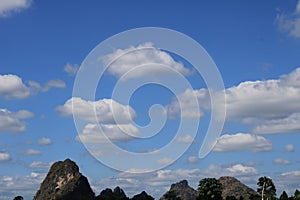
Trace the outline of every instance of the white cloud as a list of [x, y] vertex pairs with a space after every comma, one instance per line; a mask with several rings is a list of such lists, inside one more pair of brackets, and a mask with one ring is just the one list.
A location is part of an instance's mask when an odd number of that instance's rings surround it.
[[[114, 124], [98, 124], [100, 125], [94, 124], [87, 124], [84, 128], [82, 132], [76, 137], [76, 140], [79, 141], [86, 143], [102, 143], [106, 141], [105, 138], [106, 137], [110, 140], [114, 142], [125, 141], [133, 139], [134, 137], [138, 137], [140, 136], [140, 132], [139, 131], [136, 127], [131, 124], [122, 124], [118, 125]], [[130, 133], [130, 135], [126, 134], [126, 133]], [[125, 133], [123, 132], [124, 129]]]
[[38, 141], [38, 145], [48, 145], [52, 144], [52, 140], [51, 139], [46, 137], [41, 137], [43, 138], [39, 138]]
[[243, 182], [247, 184], [256, 185], [258, 171], [253, 167], [246, 166], [242, 164], [237, 164], [233, 165], [229, 165], [225, 166], [219, 165], [211, 165], [206, 168], [186, 169], [164, 170], [160, 170], [150, 173], [140, 173], [138, 174], [126, 172], [122, 172], [113, 177], [100, 180], [99, 182], [91, 182], [99, 192], [100, 191], [108, 187], [114, 187], [118, 185], [125, 190], [126, 194], [130, 196], [136, 194], [141, 192], [139, 191], [145, 190], [153, 196], [158, 199], [169, 189], [171, 184], [175, 183], [184, 179], [188, 181], [190, 186], [196, 189], [198, 184], [201, 179], [209, 177], [213, 177], [218, 178], [222, 176], [233, 176], [237, 178]]
[[35, 172], [31, 172], [29, 175], [23, 176], [8, 176], [0, 177], [0, 199], [12, 199], [16, 196], [21, 195], [26, 199], [32, 199], [32, 198], [38, 189], [46, 174], [42, 173]]
[[70, 76], [74, 76], [76, 75], [79, 68], [80, 67], [76, 64], [73, 65], [69, 63], [67, 63], [64, 67], [64, 71]]
[[[196, 90], [187, 89], [186, 91], [181, 94], [176, 97], [178, 98], [173, 98], [172, 102], [167, 106], [166, 107], [168, 114], [171, 118], [175, 118], [179, 116], [181, 116], [184, 118], [199, 118], [203, 116], [203, 112], [198, 108], [208, 108], [209, 104], [209, 95], [208, 90], [204, 89]], [[191, 101], [192, 97], [198, 100], [199, 104], [197, 106], [197, 101]], [[177, 100], [179, 98], [180, 102]]]
[[11, 157], [9, 153], [7, 152], [2, 152], [4, 151], [1, 152], [0, 150], [0, 163], [3, 162], [5, 162], [11, 160]]
[[[136, 47], [132, 46], [126, 49], [119, 49], [115, 50], [112, 54], [107, 55], [101, 58], [105, 66], [109, 66], [108, 71], [111, 74], [119, 78], [120, 78], [125, 74], [127, 75], [125, 79], [123, 76], [122, 80], [143, 77], [155, 76], [155, 77], [167, 74], [170, 74], [170, 68], [169, 70], [161, 66], [163, 65], [167, 66], [180, 73], [184, 75], [187, 75], [191, 73], [188, 69], [184, 67], [182, 63], [179, 63], [173, 60], [173, 58], [167, 53], [156, 48], [150, 43], [144, 43], [146, 44], [141, 44]], [[142, 65], [146, 67], [138, 68], [134, 68]], [[152, 66], [147, 64], [153, 64]], [[133, 69], [133, 71], [129, 71]], [[161, 64], [157, 65], [154, 64]]]
[[184, 143], [191, 143], [195, 140], [194, 139], [191, 135], [185, 135], [187, 136], [177, 137], [176, 140], [177, 142]]
[[275, 181], [277, 190], [281, 190], [282, 191], [284, 190], [290, 195], [294, 194], [295, 189], [299, 189], [300, 171], [287, 171], [289, 172], [284, 172], [274, 178], [274, 183]]
[[18, 76], [16, 75], [9, 74], [7, 75], [0, 75], [0, 98], [9, 99], [23, 99], [28, 97], [39, 92], [45, 92], [51, 89], [52, 88], [65, 88], [66, 84], [61, 80], [51, 80], [46, 83], [43, 87], [38, 83], [34, 81], [28, 81], [28, 87], [27, 85], [23, 83], [22, 79]]
[[21, 119], [25, 119], [30, 118], [34, 116], [34, 114], [26, 110], [22, 110], [17, 112], [13, 112], [6, 109], [0, 109], [0, 132], [13, 132], [11, 133], [21, 132], [25, 130], [26, 128], [26, 124], [25, 122], [20, 120]]
[[28, 167], [31, 168], [48, 168], [46, 169], [51, 168], [49, 167], [53, 164], [51, 162], [47, 163], [48, 162], [35, 161], [31, 163], [31, 165], [30, 163]]
[[[131, 123], [133, 118], [136, 116], [135, 111], [131, 107], [127, 105], [123, 105], [111, 99], [103, 99], [96, 101], [88, 101], [77, 97], [73, 97], [65, 102], [66, 103], [62, 106], [57, 107], [57, 110], [64, 116], [70, 116], [74, 115], [79, 118], [91, 122], [96, 122], [98, 120], [99, 123], [114, 124], [116, 118], [121, 120], [117, 123], [125, 123], [123, 124]], [[95, 118], [95, 111], [97, 116], [97, 120]]]
[[28, 150], [20, 151], [19, 154], [24, 155], [38, 155], [42, 154], [42, 152], [38, 150], [34, 149], [26, 149]]
[[294, 152], [295, 150], [295, 148], [293, 144], [288, 144], [285, 146], [285, 150], [289, 152]]
[[[251, 122], [256, 120], [254, 119], [270, 119], [287, 117], [294, 113], [300, 113], [300, 107], [299, 101], [300, 97], [300, 68], [298, 68], [289, 74], [281, 76], [280, 78], [275, 80], [255, 81], [246, 81], [241, 83], [237, 86], [225, 89], [226, 99], [226, 114], [227, 120], [242, 119], [246, 122]], [[209, 94], [208, 89], [201, 89], [192, 91], [188, 90], [182, 94], [181, 94], [187, 102], [182, 102], [183, 112], [186, 108], [187, 113], [192, 113], [196, 109], [195, 105], [190, 105], [188, 100], [191, 98], [191, 95], [196, 95], [198, 99], [200, 108], [210, 109]], [[169, 112], [177, 114], [180, 107], [173, 102], [167, 107], [170, 107]], [[215, 92], [210, 95], [218, 97], [219, 93]], [[191, 115], [191, 117], [200, 117], [197, 115]], [[222, 103], [220, 99], [220, 104]]]
[[259, 134], [267, 134], [286, 133], [291, 133], [300, 132], [300, 122], [299, 124], [300, 118], [300, 113], [294, 113], [287, 117], [278, 119], [264, 120], [258, 125], [253, 129], [253, 132]]
[[292, 163], [288, 160], [286, 160], [281, 158], [277, 158], [273, 160], [274, 165], [275, 164], [278, 164], [287, 165]]
[[163, 158], [158, 160], [157, 159], [157, 163], [160, 165], [169, 165], [173, 163], [175, 161], [173, 159], [169, 158]]
[[249, 150], [247, 151], [258, 152], [271, 151], [272, 149], [272, 142], [263, 137], [252, 134], [246, 133], [239, 133], [231, 135], [227, 134], [223, 135], [218, 139], [217, 143], [214, 148], [213, 151], [220, 152], [229, 152], [244, 151]]
[[64, 82], [61, 80], [51, 80], [47, 82], [46, 83], [43, 89], [41, 90], [43, 91], [47, 91], [52, 88], [66, 88], [66, 86], [65, 82]]
[[228, 171], [232, 174], [258, 174], [258, 172], [254, 167], [246, 166], [245, 166], [241, 164], [236, 164], [232, 166], [227, 168]]
[[279, 30], [286, 33], [290, 36], [291, 36], [295, 38], [300, 38], [300, 1], [298, 1], [296, 9], [293, 14], [278, 13], [276, 19], [276, 21], [278, 25]]
[[188, 163], [194, 164], [198, 162], [199, 158], [198, 160], [198, 157], [194, 156], [190, 156], [189, 158], [188, 156]]
[[0, 97], [2, 97], [6, 99], [22, 99], [28, 97], [30, 94], [30, 90], [23, 82], [21, 78], [15, 75], [9, 74], [7, 75], [0, 75]]
[[20, 11], [21, 10], [28, 8], [31, 4], [31, 0], [1, 0], [0, 3], [0, 17], [5, 17], [10, 15], [11, 13]]

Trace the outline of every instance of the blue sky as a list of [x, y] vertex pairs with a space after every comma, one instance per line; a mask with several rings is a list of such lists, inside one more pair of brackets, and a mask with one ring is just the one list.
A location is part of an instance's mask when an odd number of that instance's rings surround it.
[[[281, 191], [285, 190], [292, 194], [296, 188], [300, 188], [300, 161], [299, 157], [300, 125], [300, 63], [299, 59], [300, 43], [300, 2], [294, 0], [288, 1], [197, 1], [182, 2], [178, 1], [150, 2], [130, 1], [59, 1], [2, 0], [0, 4], [0, 186], [0, 199], [11, 199], [18, 194], [31, 199], [52, 163], [69, 157], [78, 163], [83, 174], [87, 176], [96, 194], [107, 187], [121, 186], [129, 196], [145, 190], [155, 197], [160, 197], [172, 184], [186, 178], [192, 187], [196, 187], [199, 180], [206, 177], [234, 176], [255, 189], [258, 177], [266, 175], [272, 177], [280, 195]], [[171, 52], [161, 50], [153, 43], [130, 44], [123, 47], [113, 46], [111, 52], [104, 56], [104, 63], [108, 62], [121, 52], [147, 47], [151, 47], [150, 53], [146, 51], [137, 52], [134, 56], [142, 59], [132, 59], [130, 55], [109, 68], [98, 86], [95, 100], [73, 97], [73, 85], [79, 68], [90, 52], [101, 42], [116, 34], [127, 30], [142, 27], [160, 27], [176, 30], [192, 38], [204, 47], [216, 64], [224, 82], [225, 89], [227, 114], [222, 134], [214, 148], [204, 159], [198, 159], [198, 153], [210, 120], [209, 93], [201, 75], [192, 72], [194, 67], [185, 59]], [[128, 105], [111, 98], [111, 93], [118, 79], [132, 67], [145, 60], [151, 63], [155, 60], [174, 68], [177, 72], [182, 73], [192, 86], [192, 91], [182, 91], [183, 106], [181, 112], [188, 119], [200, 119], [200, 126], [194, 141], [189, 133], [176, 139], [176, 145], [191, 144], [187, 151], [171, 165], [150, 173], [138, 174], [117, 171], [102, 164], [95, 159], [80, 141], [94, 144], [101, 149], [107, 144], [94, 142], [97, 122], [107, 131], [108, 137], [121, 147], [130, 151], [143, 152], [156, 150], [168, 143], [175, 135], [179, 122], [176, 102], [172, 93], [166, 88], [154, 84], [141, 87], [133, 94]], [[168, 123], [156, 137], [140, 140], [122, 134], [110, 116], [111, 111], [110, 102], [116, 107], [124, 128], [137, 137], [147, 134], [136, 127], [149, 123], [148, 111], [152, 104], [161, 104], [166, 114], [159, 114], [155, 117], [166, 117]], [[159, 69], [150, 66], [132, 74], [133, 78], [143, 79], [168, 74]], [[123, 155], [118, 159], [132, 171], [137, 167], [137, 163], [126, 161], [127, 157]], [[78, 131], [75, 126], [72, 114], [87, 123]], [[98, 119], [96, 123], [90, 111], [93, 106], [104, 109], [97, 113]], [[152, 162], [163, 165], [175, 161], [166, 157]], [[201, 107], [195, 110], [195, 105], [187, 103], [195, 95]], [[104, 148], [106, 157], [113, 151], [108, 148]], [[213, 95], [218, 99], [220, 93], [216, 91]], [[83, 134], [80, 140], [77, 132]], [[72, 109], [72, 102], [76, 109]]]

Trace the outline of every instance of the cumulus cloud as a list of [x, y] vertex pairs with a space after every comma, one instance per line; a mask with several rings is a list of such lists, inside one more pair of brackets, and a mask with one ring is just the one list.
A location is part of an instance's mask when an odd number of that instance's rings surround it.
[[41, 86], [38, 82], [32, 81], [28, 81], [28, 85], [25, 84], [20, 77], [16, 75], [9, 74], [7, 75], [0, 75], [0, 98], [9, 99], [23, 99], [28, 97], [39, 92], [45, 92], [51, 89], [52, 88], [64, 88], [67, 86], [66, 85], [63, 81], [59, 80], [51, 80], [47, 82], [46, 82], [45, 86]]
[[300, 122], [299, 124], [300, 118], [300, 113], [294, 113], [287, 117], [278, 119], [266, 120], [262, 121], [261, 124], [257, 125], [253, 130], [254, 133], [261, 134], [267, 134], [286, 133], [293, 133], [300, 132]]
[[[163, 65], [164, 65], [184, 75], [187, 75], [191, 73], [190, 69], [185, 68], [182, 63], [177, 62], [166, 52], [154, 47], [152, 43], [144, 43], [146, 44], [141, 44], [136, 47], [132, 46], [126, 49], [117, 49], [112, 53], [103, 57], [102, 60], [105, 66], [109, 66], [107, 71], [118, 78], [121, 78], [124, 74], [128, 73], [125, 79], [124, 76], [121, 80], [144, 77], [155, 76], [155, 77], [171, 73], [170, 69], [166, 69]], [[146, 66], [141, 68], [134, 68], [138, 66]]]
[[[299, 102], [300, 96], [300, 67], [288, 74], [284, 75], [277, 79], [260, 81], [245, 81], [236, 86], [225, 89], [226, 101], [226, 120], [242, 122], [243, 123], [254, 124], [255, 126], [253, 130], [254, 133], [267, 134], [282, 133], [299, 132], [300, 106]], [[197, 118], [203, 116], [203, 110], [210, 110], [210, 95], [217, 99], [221, 99], [214, 109], [221, 110], [222, 100], [220, 92], [213, 92], [209, 93], [207, 89], [200, 89], [198, 90], [187, 90], [183, 93], [179, 95], [182, 99], [186, 99], [186, 101], [182, 101], [181, 107], [175, 98], [167, 107], [169, 115], [174, 116], [180, 116], [180, 112], [183, 117]], [[196, 105], [192, 105], [189, 100], [194, 96], [197, 97], [200, 110]]]
[[0, 199], [12, 199], [12, 198], [21, 194], [24, 198], [25, 199], [32, 199], [35, 193], [38, 189], [41, 183], [45, 177], [45, 173], [32, 172], [28, 175], [24, 176], [8, 176], [0, 177]]
[[285, 146], [285, 150], [288, 152], [294, 152], [295, 150], [295, 148], [293, 144], [288, 144]]
[[[88, 101], [77, 97], [73, 97], [65, 102], [64, 106], [58, 106], [57, 109], [63, 116], [70, 116], [74, 115], [79, 118], [91, 122], [95, 122], [98, 120], [99, 123], [111, 124], [115, 124], [115, 119], [116, 117], [121, 120], [117, 123], [125, 123], [123, 124], [131, 123], [133, 118], [136, 116], [135, 111], [131, 107], [127, 105], [123, 105], [111, 99], [103, 99], [96, 101]], [[97, 120], [95, 114], [96, 112]]]
[[43, 138], [39, 138], [38, 141], [38, 145], [44, 146], [45, 145], [51, 145], [52, 144], [52, 140], [51, 139], [46, 137], [41, 137]]
[[9, 153], [4, 151], [0, 151], [0, 164], [2, 162], [6, 162], [11, 160], [11, 157]]
[[[141, 135], [139, 131], [136, 127], [131, 124], [122, 124], [118, 125], [114, 124], [98, 124], [100, 125], [94, 124], [87, 124], [84, 128], [82, 132], [76, 137], [76, 140], [86, 143], [102, 143], [108, 140], [104, 140], [107, 138], [111, 141], [116, 142], [125, 141], [135, 138], [133, 137], [138, 137]], [[126, 134], [130, 132], [130, 135]], [[125, 133], [123, 131], [124, 129]]]
[[20, 151], [19, 154], [24, 155], [39, 155], [43, 153], [39, 150], [33, 149], [26, 149], [28, 150]]
[[188, 163], [194, 164], [198, 162], [199, 158], [198, 160], [198, 157], [194, 156], [190, 156], [189, 158], [188, 156]]
[[231, 135], [227, 134], [223, 135], [218, 139], [213, 151], [220, 152], [226, 152], [247, 151], [258, 152], [271, 151], [272, 149], [272, 145], [271, 141], [270, 141], [265, 138], [261, 136], [256, 135], [247, 133], [239, 133]]
[[296, 38], [300, 38], [300, 1], [298, 1], [295, 11], [293, 13], [289, 14], [284, 13], [280, 12], [277, 15], [276, 20], [279, 30], [283, 32], [288, 34], [290, 36]]
[[[199, 118], [203, 116], [204, 114], [202, 110], [209, 107], [209, 93], [207, 89], [203, 89], [195, 90], [188, 89], [180, 95], [179, 94], [177, 98], [173, 98], [172, 102], [168, 105], [166, 107], [168, 114], [170, 118], [175, 118], [179, 116], [183, 117], [184, 118]], [[197, 101], [191, 101], [191, 98], [194, 98], [198, 100], [198, 104], [197, 105]], [[177, 100], [180, 99], [180, 102]]]
[[8, 99], [22, 99], [28, 97], [30, 94], [30, 90], [23, 82], [21, 78], [15, 75], [7, 74], [9, 75], [0, 75], [0, 97], [2, 97]]
[[68, 63], [64, 66], [64, 71], [70, 76], [74, 76], [76, 75], [79, 68], [80, 67], [76, 64], [72, 64]]
[[17, 12], [27, 8], [30, 7], [32, 1], [30, 0], [1, 0], [0, 3], [0, 17], [6, 17], [15, 12]]
[[[243, 122], [252, 122], [256, 119], [265, 119], [284, 118], [296, 113], [300, 112], [300, 106], [299, 102], [300, 96], [300, 68], [298, 68], [289, 74], [281, 76], [279, 79], [260, 81], [245, 81], [236, 86], [225, 89], [226, 101], [226, 116], [227, 120], [231, 120], [242, 119]], [[197, 96], [200, 108], [209, 109], [210, 105], [209, 99], [210, 99], [209, 93], [207, 89], [201, 89], [192, 91], [188, 90], [181, 94], [186, 101], [182, 103], [183, 113], [186, 108], [187, 113], [191, 113], [189, 117], [199, 117], [199, 115], [193, 115], [194, 110], [200, 111], [196, 109], [195, 105], [189, 105], [189, 100], [192, 94]], [[179, 105], [175, 106], [174, 100], [168, 107], [169, 112], [177, 114], [180, 109]], [[210, 95], [214, 95], [217, 100], [220, 95], [218, 92], [214, 92]], [[219, 104], [222, 104], [222, 98], [220, 97]]]
[[0, 109], [0, 132], [6, 132], [15, 133], [24, 131], [26, 128], [26, 124], [23, 120], [22, 122], [21, 119], [25, 119], [33, 117], [34, 115], [33, 113], [26, 110], [21, 110], [17, 112], [13, 112], [6, 109]]
[[273, 163], [276, 164], [288, 165], [292, 163], [288, 160], [280, 158], [277, 158], [273, 160]]

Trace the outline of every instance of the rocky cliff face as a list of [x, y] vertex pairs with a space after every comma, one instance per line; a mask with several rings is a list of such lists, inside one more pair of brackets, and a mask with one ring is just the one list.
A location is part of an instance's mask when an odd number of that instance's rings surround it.
[[[171, 187], [169, 191], [173, 193], [182, 200], [196, 200], [198, 195], [197, 191], [188, 185], [188, 182], [185, 180], [183, 180], [179, 182], [171, 185]], [[165, 200], [165, 198], [163, 197], [161, 197], [160, 200]]]
[[33, 200], [90, 200], [94, 199], [94, 193], [90, 187], [89, 183], [86, 177], [81, 174], [78, 167], [75, 162], [71, 161], [69, 158], [64, 161], [60, 161], [53, 164], [50, 169], [45, 179], [42, 183]]
[[251, 194], [254, 195], [258, 194], [252, 189], [245, 185], [235, 178], [233, 177], [226, 176], [224, 177], [220, 177], [219, 180], [223, 187], [222, 196], [224, 200], [227, 196], [235, 196], [238, 200], [241, 195], [242, 197], [243, 195], [244, 199], [248, 199]]
[[113, 191], [109, 188], [106, 189], [101, 192], [100, 195], [99, 195], [94, 199], [99, 200], [129, 200], [129, 199], [126, 195], [124, 191], [119, 187], [116, 187]]

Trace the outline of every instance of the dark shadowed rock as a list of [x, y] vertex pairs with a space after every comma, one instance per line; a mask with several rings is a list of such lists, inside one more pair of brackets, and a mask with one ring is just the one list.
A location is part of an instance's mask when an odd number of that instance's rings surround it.
[[135, 195], [132, 199], [133, 200], [154, 200], [154, 198], [146, 193], [144, 190], [143, 192], [142, 192], [139, 194]]
[[[179, 182], [171, 185], [171, 187], [169, 191], [173, 193], [182, 200], [196, 200], [198, 195], [198, 194], [196, 190], [189, 186], [187, 180], [183, 180]], [[166, 200], [164, 196], [159, 199], [161, 200]]]
[[224, 200], [227, 196], [235, 196], [238, 200], [240, 196], [244, 197], [244, 199], [248, 199], [250, 195], [255, 195], [257, 194], [255, 191], [239, 181], [239, 180], [233, 177], [226, 176], [224, 177], [220, 177], [219, 180], [223, 187], [222, 196]]
[[100, 195], [99, 195], [94, 199], [99, 200], [129, 200], [129, 199], [126, 195], [124, 191], [119, 187], [116, 187], [113, 191], [109, 188], [106, 189], [101, 192]]
[[45, 179], [42, 183], [33, 200], [90, 200], [94, 199], [94, 193], [92, 190], [86, 177], [81, 174], [78, 167], [75, 162], [71, 161], [69, 158], [64, 161], [59, 161], [53, 164], [50, 169]]

